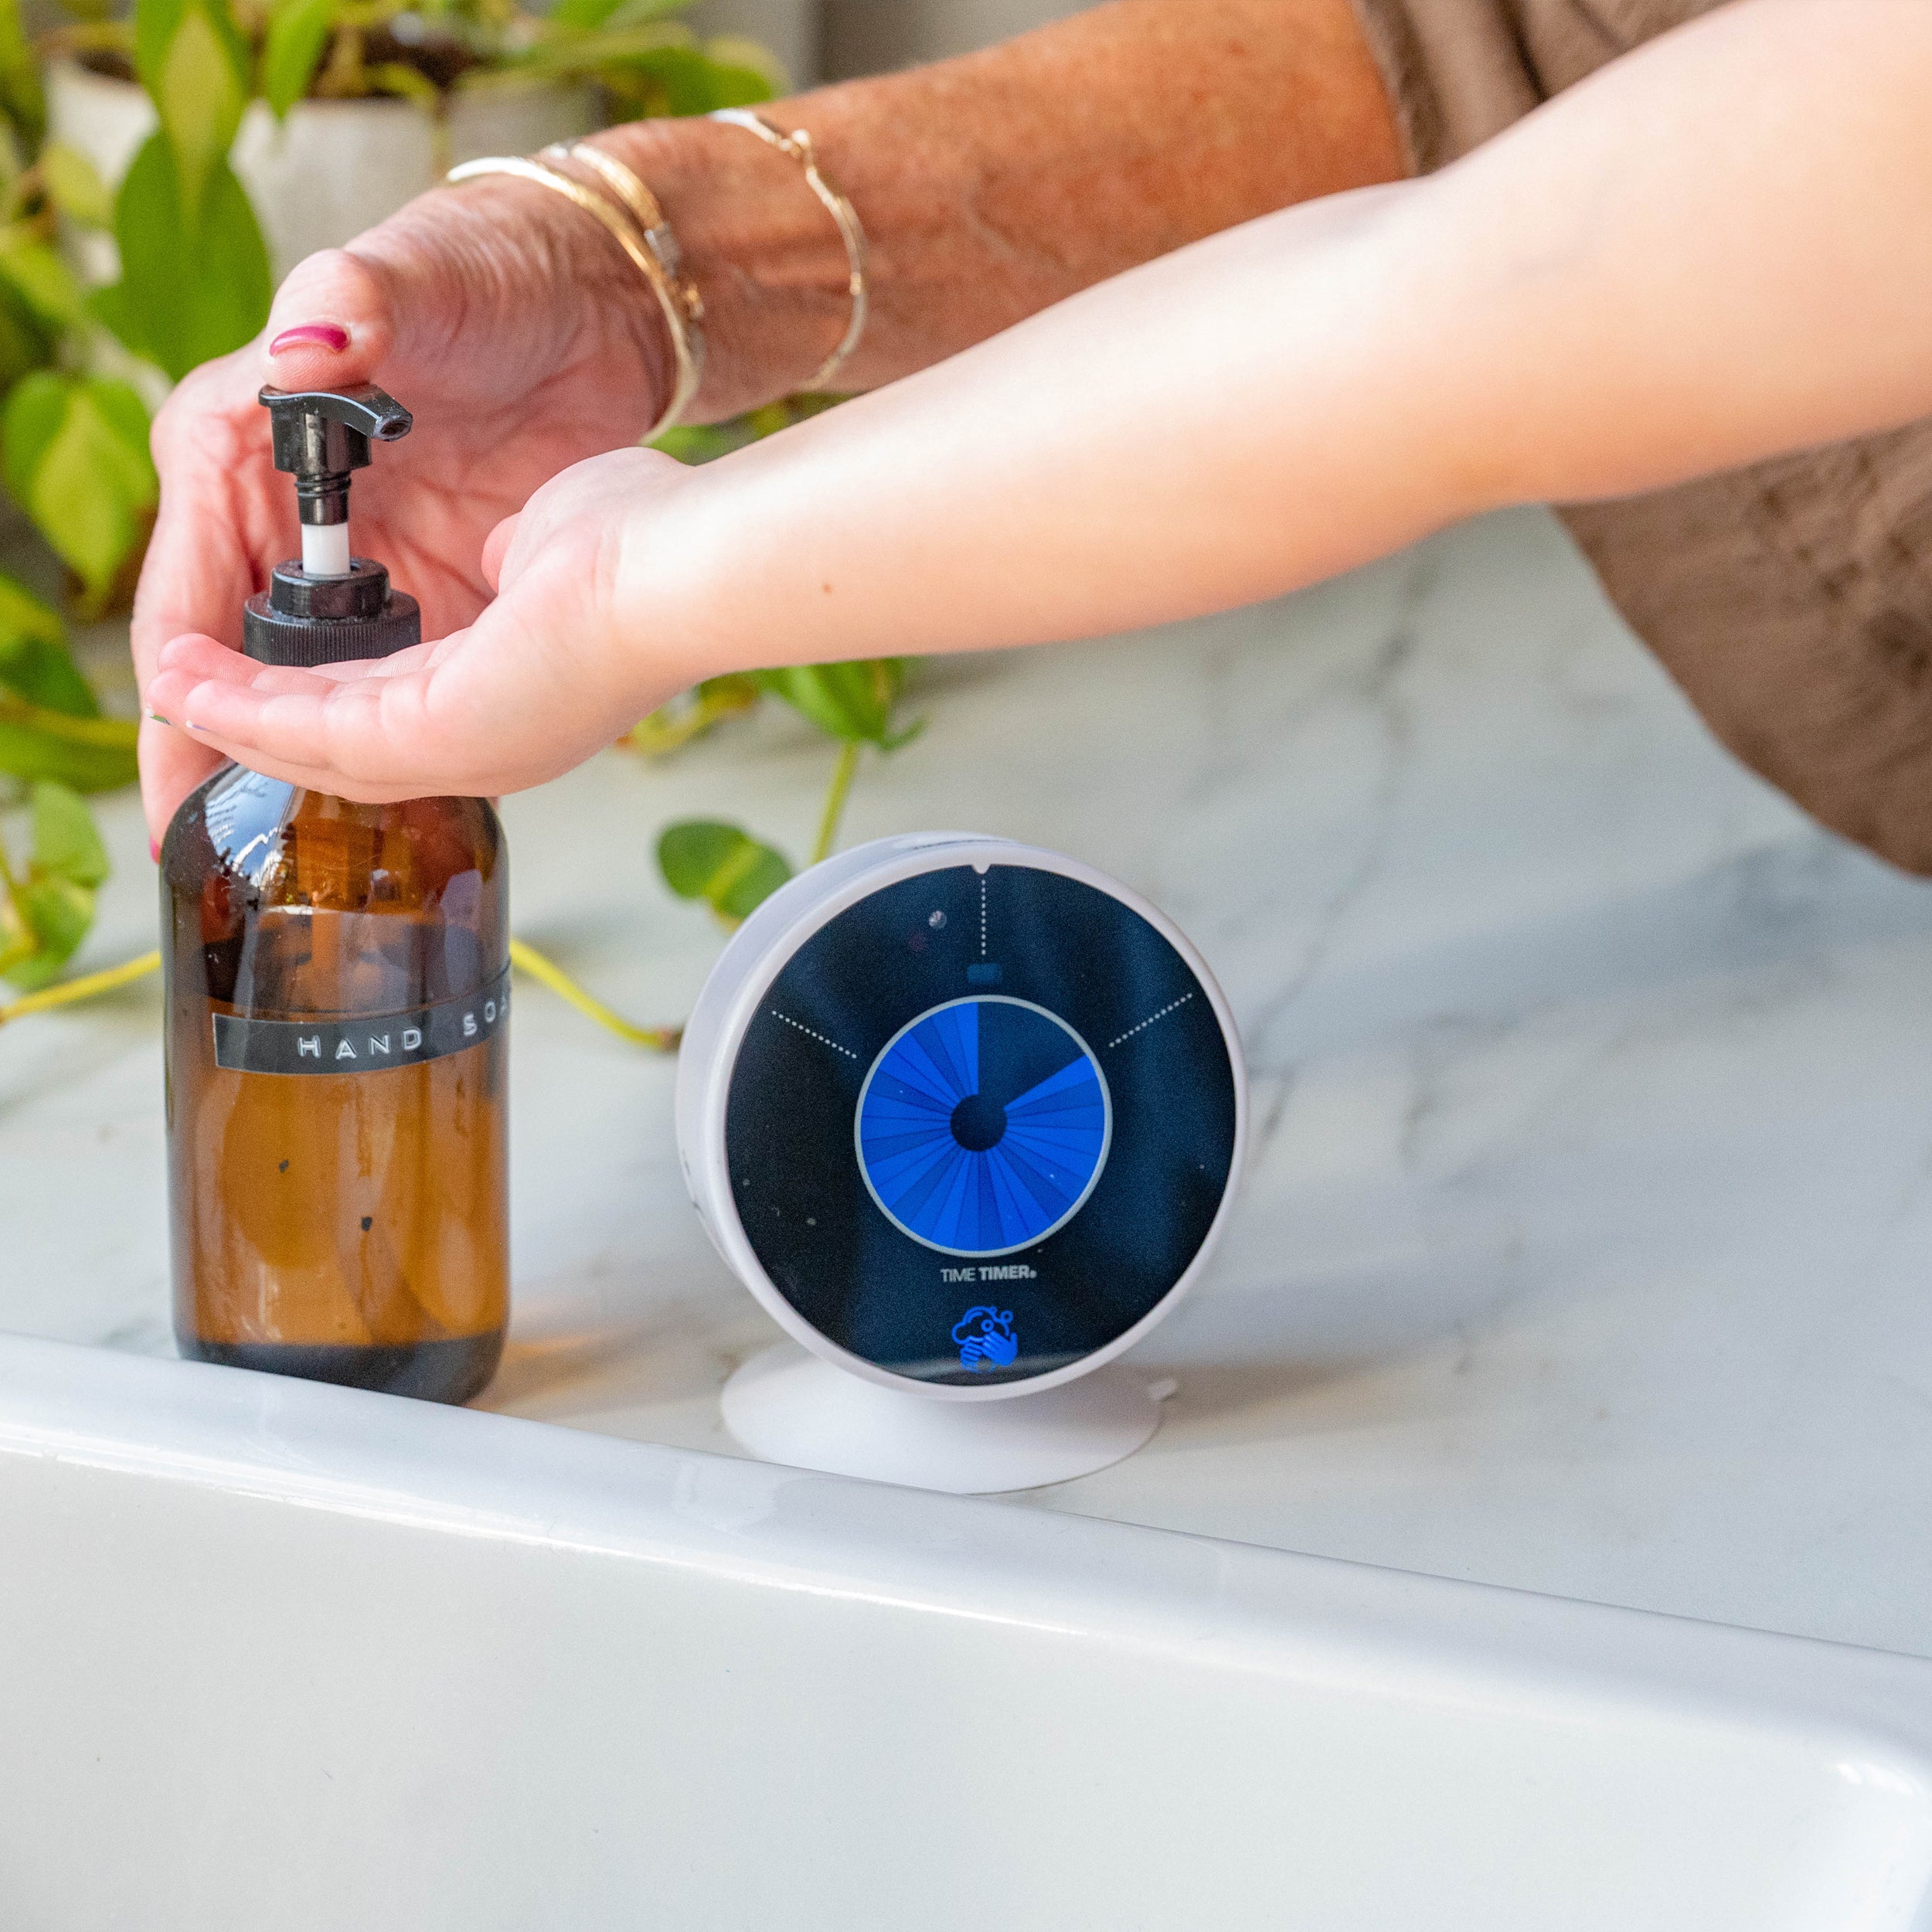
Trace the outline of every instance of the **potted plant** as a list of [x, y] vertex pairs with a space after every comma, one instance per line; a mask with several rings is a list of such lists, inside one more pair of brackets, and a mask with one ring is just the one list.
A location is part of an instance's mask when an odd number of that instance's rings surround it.
[[[779, 80], [769, 61], [746, 43], [699, 42], [675, 17], [682, 0], [566, 0], [543, 19], [515, 11], [514, 0], [450, 0], [434, 11], [400, 12], [374, 0], [280, 0], [265, 14], [244, 13], [245, 0], [138, 0], [132, 22], [82, 20], [53, 36], [52, 133], [39, 70], [13, 0], [0, 0], [0, 472], [9, 494], [68, 570], [77, 608], [90, 615], [114, 607], [132, 583], [157, 497], [147, 446], [149, 404], [189, 369], [248, 339], [266, 319], [277, 257], [343, 240], [431, 182], [451, 156], [471, 150], [521, 150], [606, 117], [691, 112], [766, 97]], [[27, 990], [0, 1018], [106, 989], [151, 968], [155, 957], [53, 985], [87, 931], [107, 861], [83, 795], [133, 778], [134, 725], [105, 716], [69, 652], [60, 614], [0, 574], [0, 978]], [[863, 751], [891, 752], [917, 733], [896, 725], [902, 667], [885, 661], [801, 667], [709, 682], [629, 734], [634, 750], [662, 756], [773, 696], [838, 746], [810, 858], [829, 852]], [[733, 923], [791, 872], [785, 855], [733, 823], [704, 819], [668, 827], [658, 843], [659, 867], [669, 888]], [[730, 425], [678, 430], [662, 440], [682, 461], [704, 461], [828, 404], [813, 396], [768, 406]], [[520, 941], [516, 962], [630, 1039], [663, 1049], [677, 1031], [629, 1026]], [[304, 231], [313, 208], [277, 202], [295, 181], [327, 219]]]
[[[65, 567], [78, 612], [98, 617], [124, 601], [151, 527], [158, 488], [147, 447], [150, 411], [172, 379], [247, 341], [265, 321], [277, 271], [310, 248], [342, 241], [430, 185], [454, 155], [529, 147], [619, 117], [700, 111], [767, 97], [783, 79], [762, 51], [743, 41], [700, 42], [678, 18], [684, 0], [566, 0], [546, 17], [521, 12], [512, 0], [438, 0], [413, 11], [368, 0], [138, 0], [131, 19], [80, 18], [48, 37], [48, 87], [14, 0], [0, 0], [0, 473], [8, 495]], [[80, 793], [127, 784], [134, 776], [132, 723], [106, 717], [68, 651], [59, 613], [0, 575], [0, 804], [31, 804], [31, 844], [10, 854], [0, 838], [0, 976], [30, 986], [56, 975], [86, 931], [104, 862]]]
[[726, 37], [702, 43], [678, 17], [689, 0], [567, 0], [543, 15], [519, 12], [511, 0], [450, 0], [411, 9], [368, 0], [141, 0], [131, 21], [80, 21], [49, 37], [48, 117], [52, 137], [83, 155], [104, 182], [118, 187], [159, 126], [184, 156], [196, 145], [226, 155], [264, 230], [276, 277], [308, 252], [347, 240], [430, 186], [452, 162], [488, 152], [524, 152], [620, 118], [692, 112], [767, 97], [784, 83], [782, 71], [754, 43]]

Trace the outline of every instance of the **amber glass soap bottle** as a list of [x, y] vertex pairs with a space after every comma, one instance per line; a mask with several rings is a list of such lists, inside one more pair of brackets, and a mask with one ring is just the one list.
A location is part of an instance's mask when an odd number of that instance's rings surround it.
[[[495, 1369], [508, 1312], [506, 1029], [509, 998], [506, 854], [495, 814], [485, 801], [444, 798], [376, 806], [359, 804], [228, 766], [190, 795], [168, 828], [162, 859], [167, 1010], [167, 1107], [176, 1335], [187, 1356], [452, 1402], [474, 1395]], [[297, 395], [267, 390], [277, 467], [295, 474], [304, 554], [280, 567], [244, 612], [245, 648], [263, 662], [306, 665], [380, 655], [419, 641], [416, 603], [391, 589], [381, 565], [348, 555], [348, 473], [369, 461], [369, 441], [405, 434], [410, 417], [379, 389]]]

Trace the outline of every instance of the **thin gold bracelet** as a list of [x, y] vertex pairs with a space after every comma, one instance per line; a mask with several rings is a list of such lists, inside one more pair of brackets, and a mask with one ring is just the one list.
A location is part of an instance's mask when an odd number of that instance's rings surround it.
[[[641, 200], [635, 204], [624, 189], [621, 209], [602, 193], [536, 159], [505, 155], [477, 158], [450, 169], [444, 179], [452, 185], [488, 175], [506, 175], [534, 182], [562, 196], [602, 224], [645, 278], [664, 316], [672, 345], [675, 376], [671, 399], [643, 440], [650, 440], [677, 423], [699, 390], [704, 369], [703, 306], [696, 289], [679, 277], [677, 248], [654, 199], [628, 169], [623, 169]], [[645, 209], [657, 219], [646, 220]]]
[[713, 111], [709, 119], [745, 129], [767, 145], [802, 165], [807, 184], [833, 219], [846, 250], [849, 264], [848, 291], [851, 305], [849, 322], [841, 342], [801, 386], [805, 391], [823, 391], [859, 344], [869, 315], [868, 244], [862, 224], [851, 201], [830, 183], [820, 168], [809, 131], [799, 128], [787, 135], [760, 115], [744, 109], [728, 108]]

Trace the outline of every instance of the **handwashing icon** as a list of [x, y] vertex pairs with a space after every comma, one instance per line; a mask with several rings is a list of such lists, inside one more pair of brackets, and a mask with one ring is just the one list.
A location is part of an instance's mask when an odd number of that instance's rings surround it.
[[951, 1330], [952, 1340], [958, 1345], [961, 1366], [980, 1372], [1011, 1365], [1017, 1358], [1018, 1342], [1012, 1327], [1012, 1314], [988, 1306], [977, 1306], [968, 1310]]

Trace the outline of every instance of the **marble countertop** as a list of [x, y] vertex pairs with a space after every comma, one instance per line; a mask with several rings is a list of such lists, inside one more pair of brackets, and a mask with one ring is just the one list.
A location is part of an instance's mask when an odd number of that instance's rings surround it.
[[[1097, 1515], [1434, 1573], [1932, 1655], [1932, 893], [1828, 837], [1726, 758], [1609, 611], [1553, 522], [1530, 512], [1492, 519], [1286, 603], [1117, 641], [931, 667], [915, 694], [926, 736], [862, 774], [846, 837], [961, 825], [1058, 847], [1107, 869], [1158, 900], [1196, 940], [1227, 988], [1247, 1042], [1255, 1099], [1254, 1155], [1239, 1213], [1202, 1289], [1134, 1358], [1180, 1383], [1155, 1441], [1126, 1464], [1011, 1505]], [[683, 1195], [672, 1134], [672, 1063], [626, 1048], [535, 987], [519, 1002], [512, 1113], [516, 1307], [507, 1362], [485, 1405], [573, 1427], [731, 1454], [715, 1407], [723, 1377], [774, 1331], [713, 1255]], [[0, 1031], [0, 1328], [142, 1352], [169, 1353], [157, 988]], [[651, 857], [658, 828], [680, 815], [739, 817], [796, 854], [808, 844], [830, 750], [774, 706], [659, 765], [610, 753], [562, 784], [508, 803], [517, 928], [638, 1019], [681, 1018], [721, 942], [707, 916], [669, 897]], [[152, 944], [153, 874], [131, 798], [104, 809], [117, 867], [82, 964], [107, 964]]]

